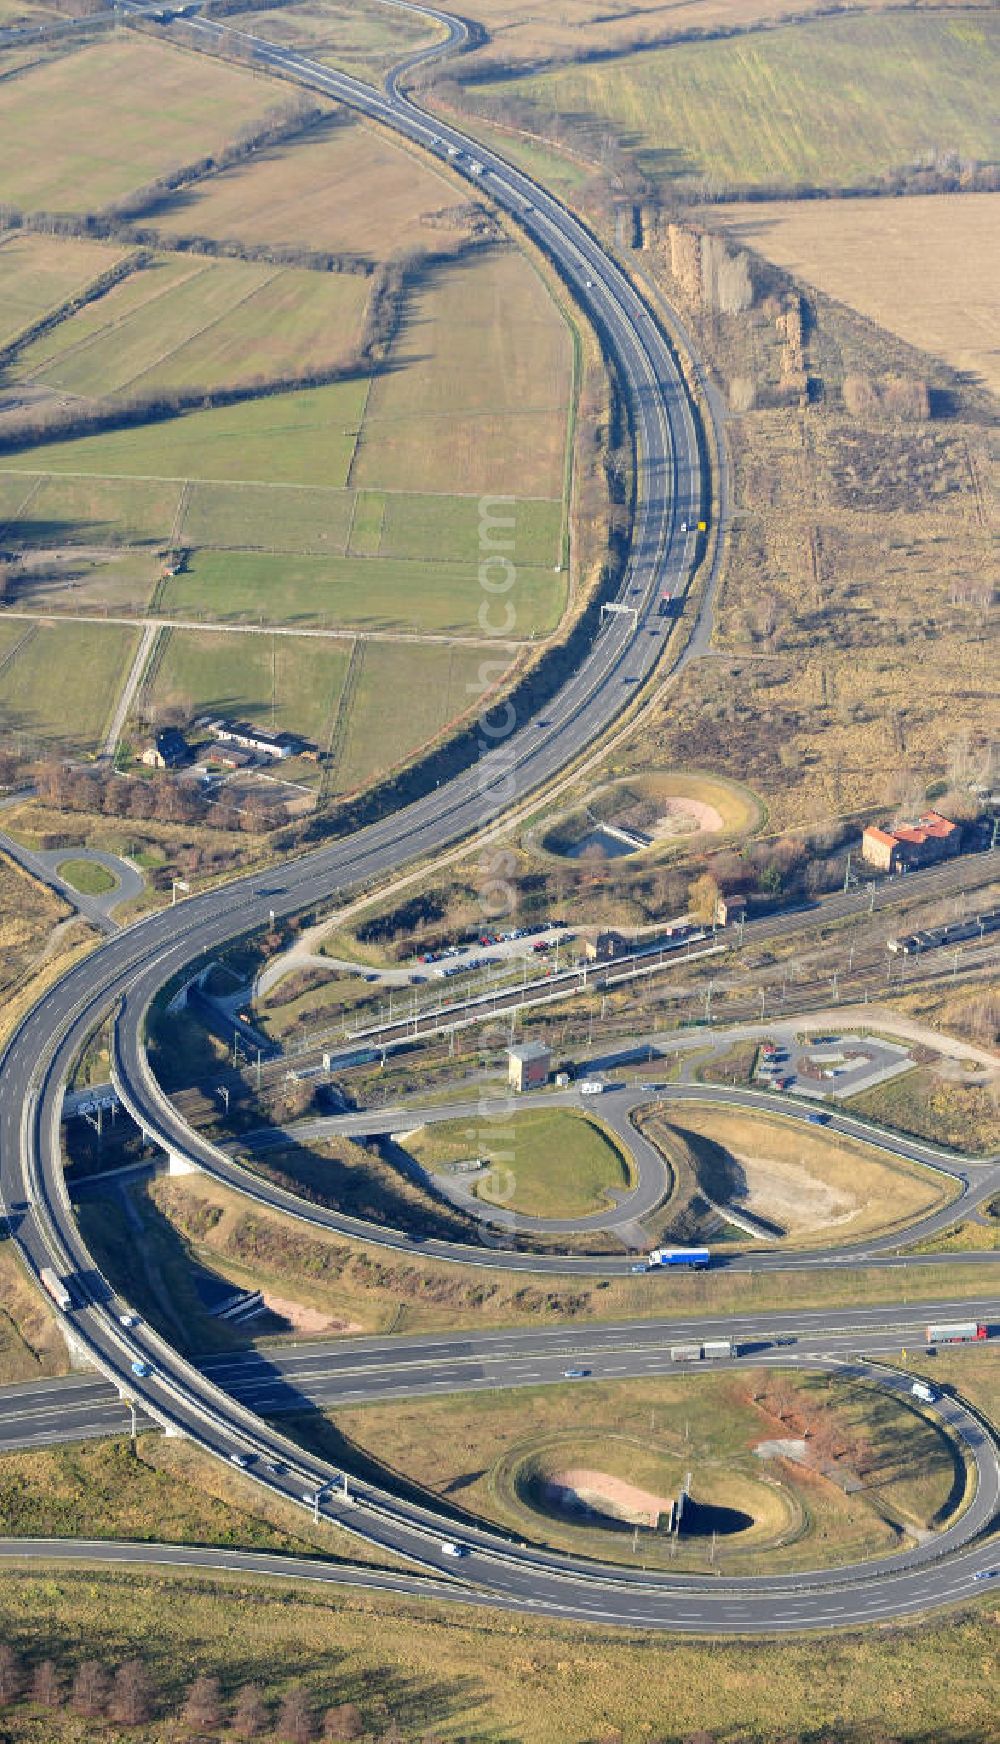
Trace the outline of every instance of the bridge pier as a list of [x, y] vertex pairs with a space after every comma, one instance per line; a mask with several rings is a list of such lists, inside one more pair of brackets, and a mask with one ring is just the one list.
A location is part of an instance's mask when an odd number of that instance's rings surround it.
[[173, 1177], [194, 1174], [203, 1172], [200, 1165], [184, 1154], [170, 1149], [168, 1153], [168, 1176]]
[[57, 1319], [68, 1352], [71, 1371], [95, 1371], [98, 1366], [86, 1345], [78, 1336], [63, 1316], [59, 1315]]

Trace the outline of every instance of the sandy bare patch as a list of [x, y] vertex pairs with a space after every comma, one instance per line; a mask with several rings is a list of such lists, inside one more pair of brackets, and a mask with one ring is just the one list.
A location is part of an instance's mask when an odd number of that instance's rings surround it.
[[733, 1153], [746, 1178], [746, 1191], [735, 1203], [763, 1218], [779, 1224], [790, 1236], [849, 1223], [860, 1210], [860, 1201], [854, 1194], [825, 1182], [810, 1174], [806, 1168], [768, 1158], [752, 1157]]
[[337, 1332], [347, 1334], [365, 1330], [359, 1323], [343, 1321], [310, 1307], [278, 1296], [268, 1291], [263, 1291], [263, 1301], [269, 1310], [292, 1325], [298, 1331], [308, 1333], [320, 1333]]
[[800, 1463], [806, 1463], [808, 1455], [807, 1440], [795, 1438], [780, 1438], [759, 1443], [755, 1446], [754, 1451], [757, 1456], [765, 1459], [784, 1458]]
[[568, 1511], [583, 1509], [599, 1512], [631, 1523], [655, 1527], [661, 1514], [671, 1512], [672, 1500], [645, 1491], [611, 1475], [592, 1470], [575, 1468], [554, 1474], [546, 1486], [549, 1499]]
[[1000, 1089], [1000, 1068], [986, 1066], [972, 1060], [965, 1060], [942, 1058], [930, 1063], [930, 1070], [943, 1081], [969, 1086], [986, 1085], [996, 1080]]
[[652, 827], [654, 841], [680, 835], [691, 835], [721, 832], [725, 825], [719, 812], [707, 803], [686, 797], [672, 797], [662, 802], [663, 810]]

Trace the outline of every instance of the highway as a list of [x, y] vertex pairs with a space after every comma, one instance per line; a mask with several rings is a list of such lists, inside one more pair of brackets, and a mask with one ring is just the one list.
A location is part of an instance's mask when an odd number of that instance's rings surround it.
[[[669, 1355], [672, 1344], [729, 1337], [739, 1345], [742, 1366], [770, 1363], [805, 1366], [832, 1358], [848, 1363], [859, 1354], [898, 1358], [902, 1349], [923, 1349], [926, 1324], [969, 1318], [970, 1302], [960, 1298], [869, 1308], [745, 1312], [741, 1314], [657, 1318], [653, 1320], [489, 1332], [340, 1339], [204, 1358], [198, 1365], [205, 1375], [248, 1407], [266, 1416], [315, 1408], [327, 1410], [368, 1402], [563, 1382], [566, 1368], [584, 1366], [593, 1380], [662, 1376], [680, 1372]], [[111, 1382], [80, 1373], [0, 1388], [0, 1451], [43, 1446], [128, 1432], [131, 1417]], [[988, 1325], [1000, 1327], [1000, 1296], [977, 1300], [974, 1311]]]
[[[462, 1599], [597, 1621], [707, 1632], [823, 1627], [901, 1615], [978, 1593], [976, 1577], [997, 1553], [980, 1540], [1000, 1501], [1000, 1467], [993, 1435], [956, 1400], [942, 1401], [941, 1414], [976, 1462], [978, 1481], [972, 1504], [954, 1527], [894, 1558], [779, 1579], [705, 1580], [620, 1571], [512, 1542], [493, 1529], [462, 1523], [468, 1555], [456, 1565], [442, 1549], [452, 1523], [441, 1513], [339, 1473], [289, 1440], [147, 1327], [129, 1331], [120, 1324], [121, 1303], [94, 1263], [76, 1227], [63, 1178], [59, 1120], [66, 1077], [85, 1038], [108, 1012], [119, 1007], [117, 1079], [123, 1098], [149, 1132], [175, 1146], [141, 1046], [144, 1014], [156, 990], [175, 974], [240, 932], [390, 874], [493, 823], [512, 802], [564, 768], [610, 724], [657, 664], [663, 646], [658, 597], [684, 593], [695, 553], [688, 526], [702, 513], [705, 494], [693, 417], [672, 352], [631, 283], [580, 223], [520, 172], [451, 127], [430, 120], [391, 86], [386, 96], [288, 50], [255, 41], [255, 61], [341, 100], [433, 152], [455, 147], [458, 172], [513, 215], [540, 242], [599, 327], [621, 377], [634, 421], [637, 451], [634, 537], [619, 600], [636, 614], [610, 617], [539, 722], [519, 722], [509, 734], [486, 720], [479, 764], [390, 817], [272, 873], [254, 875], [151, 916], [107, 941], [54, 985], [17, 1029], [0, 1062], [0, 1189], [9, 1227], [30, 1267], [50, 1265], [73, 1282], [66, 1327], [79, 1348], [152, 1419], [226, 1461], [237, 1453], [260, 1485], [295, 1502], [318, 1495], [323, 1516], [440, 1577], [460, 1573]], [[217, 1568], [225, 1553], [157, 1550], [157, 1558]], [[213, 43], [221, 27], [193, 19], [186, 40]], [[140, 1562], [152, 1560], [148, 1546], [102, 1552]], [[891, 1390], [906, 1387], [891, 1371], [872, 1375]], [[139, 1354], [153, 1371], [136, 1379], [130, 1367]], [[21, 1546], [16, 1554], [41, 1556], [46, 1546]], [[320, 1579], [319, 1565], [309, 1562], [304, 1577]], [[352, 1580], [387, 1581], [356, 1570]]]

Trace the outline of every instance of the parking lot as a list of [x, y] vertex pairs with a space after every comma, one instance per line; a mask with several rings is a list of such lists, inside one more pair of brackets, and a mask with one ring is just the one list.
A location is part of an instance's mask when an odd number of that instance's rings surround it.
[[876, 1037], [829, 1034], [810, 1038], [804, 1042], [784, 1040], [761, 1045], [755, 1077], [758, 1083], [820, 1100], [844, 1099], [883, 1082], [910, 1068], [913, 1063], [910, 1051], [901, 1045]]

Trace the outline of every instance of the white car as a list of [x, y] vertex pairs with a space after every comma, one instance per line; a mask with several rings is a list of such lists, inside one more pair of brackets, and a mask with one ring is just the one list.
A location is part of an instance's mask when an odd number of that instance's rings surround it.
[[119, 1324], [126, 1329], [131, 1329], [137, 1327], [140, 1323], [140, 1317], [136, 1312], [129, 1311], [119, 1315]]
[[467, 1546], [459, 1542], [453, 1541], [443, 1541], [440, 1546], [442, 1554], [454, 1558], [461, 1558], [469, 1555], [469, 1550]]

